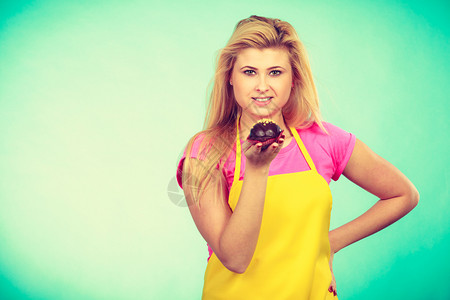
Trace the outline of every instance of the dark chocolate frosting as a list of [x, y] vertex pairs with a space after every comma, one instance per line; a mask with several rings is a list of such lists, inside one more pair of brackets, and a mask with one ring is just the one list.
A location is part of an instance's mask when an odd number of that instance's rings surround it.
[[273, 121], [269, 119], [261, 119], [252, 126], [250, 133], [247, 139], [251, 142], [256, 143], [261, 142], [263, 143], [262, 150], [264, 150], [271, 144], [276, 141], [282, 132], [281, 128]]

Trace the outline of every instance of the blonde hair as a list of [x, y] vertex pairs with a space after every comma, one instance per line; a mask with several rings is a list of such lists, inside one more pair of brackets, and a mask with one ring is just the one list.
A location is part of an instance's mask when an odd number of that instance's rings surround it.
[[[225, 178], [220, 173], [227, 158], [233, 149], [236, 133], [236, 122], [242, 112], [242, 108], [236, 103], [232, 86], [228, 84], [235, 61], [240, 51], [247, 48], [283, 48], [287, 50], [292, 68], [293, 86], [288, 102], [282, 109], [282, 114], [287, 125], [298, 128], [307, 128], [316, 122], [325, 133], [326, 131], [322, 124], [319, 107], [319, 101], [306, 51], [295, 30], [289, 23], [276, 19], [254, 16], [239, 21], [232, 35], [227, 44], [220, 52], [217, 59], [213, 85], [208, 106], [203, 130], [190, 139], [187, 146], [184, 170], [189, 172], [183, 176], [183, 188], [188, 200], [199, 206], [202, 195], [208, 185], [214, 181], [215, 193], [225, 193], [222, 189]], [[195, 139], [201, 135], [203, 137], [197, 156], [200, 160], [194, 165], [190, 156]]]

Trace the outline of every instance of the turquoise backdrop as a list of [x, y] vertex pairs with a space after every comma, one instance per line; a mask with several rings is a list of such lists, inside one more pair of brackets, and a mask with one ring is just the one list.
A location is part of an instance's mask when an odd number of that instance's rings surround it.
[[[450, 271], [449, 182], [449, 156], [450, 6], [448, 1], [236, 1], [181, 1], [107, 0], [99, 1], [13, 0], [0, 3], [0, 299], [200, 299], [207, 254], [206, 245], [195, 227], [175, 180], [176, 167], [187, 140], [202, 128], [205, 113], [207, 86], [212, 77], [216, 52], [224, 46], [238, 20], [256, 14], [288, 20], [297, 30], [309, 53], [325, 119], [354, 134], [407, 175], [417, 187], [421, 196], [420, 204], [406, 217], [388, 228], [339, 252], [335, 257], [334, 267], [340, 299], [350, 300], [365, 299], [450, 299], [448, 276]], [[344, 224], [367, 210], [378, 199], [343, 178], [331, 184], [334, 198], [331, 228]]]

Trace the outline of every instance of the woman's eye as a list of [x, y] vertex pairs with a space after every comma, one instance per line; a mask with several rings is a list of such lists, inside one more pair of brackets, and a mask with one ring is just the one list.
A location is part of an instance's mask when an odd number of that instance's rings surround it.
[[252, 75], [256, 74], [254, 70], [246, 70], [245, 69], [244, 74], [250, 75]]
[[273, 70], [268, 74], [276, 76], [281, 74], [281, 71], [277, 70]]

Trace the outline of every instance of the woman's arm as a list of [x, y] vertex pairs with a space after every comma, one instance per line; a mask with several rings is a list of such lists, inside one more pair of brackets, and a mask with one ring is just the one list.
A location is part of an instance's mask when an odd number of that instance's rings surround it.
[[345, 168], [343, 173], [348, 179], [369, 192], [380, 198], [370, 209], [356, 219], [329, 232], [331, 251], [335, 253], [347, 246], [359, 240], [371, 235], [395, 222], [404, 216], [416, 206], [419, 200], [419, 193], [407, 177], [391, 164], [376, 154], [366, 145], [357, 139], [353, 152]]
[[[281, 148], [284, 141], [284, 134], [278, 143], [274, 143], [265, 151], [261, 152], [261, 142], [253, 146], [245, 141], [243, 147], [247, 160], [243, 183], [238, 202], [233, 213], [228, 205], [228, 196], [225, 185], [225, 180], [222, 173], [216, 170], [213, 179], [222, 183], [213, 182], [209, 184], [200, 200], [200, 207], [193, 204], [189, 205], [190, 212], [199, 231], [223, 265], [233, 272], [242, 273], [246, 270], [254, 254], [261, 226], [269, 168], [271, 162]], [[190, 195], [185, 192], [188, 203], [193, 203]], [[183, 174], [189, 174], [189, 170], [183, 167]], [[183, 176], [183, 187], [188, 176]], [[201, 161], [194, 159], [195, 164], [201, 164]], [[214, 199], [218, 194], [220, 199]], [[221, 192], [216, 192], [217, 187]]]

